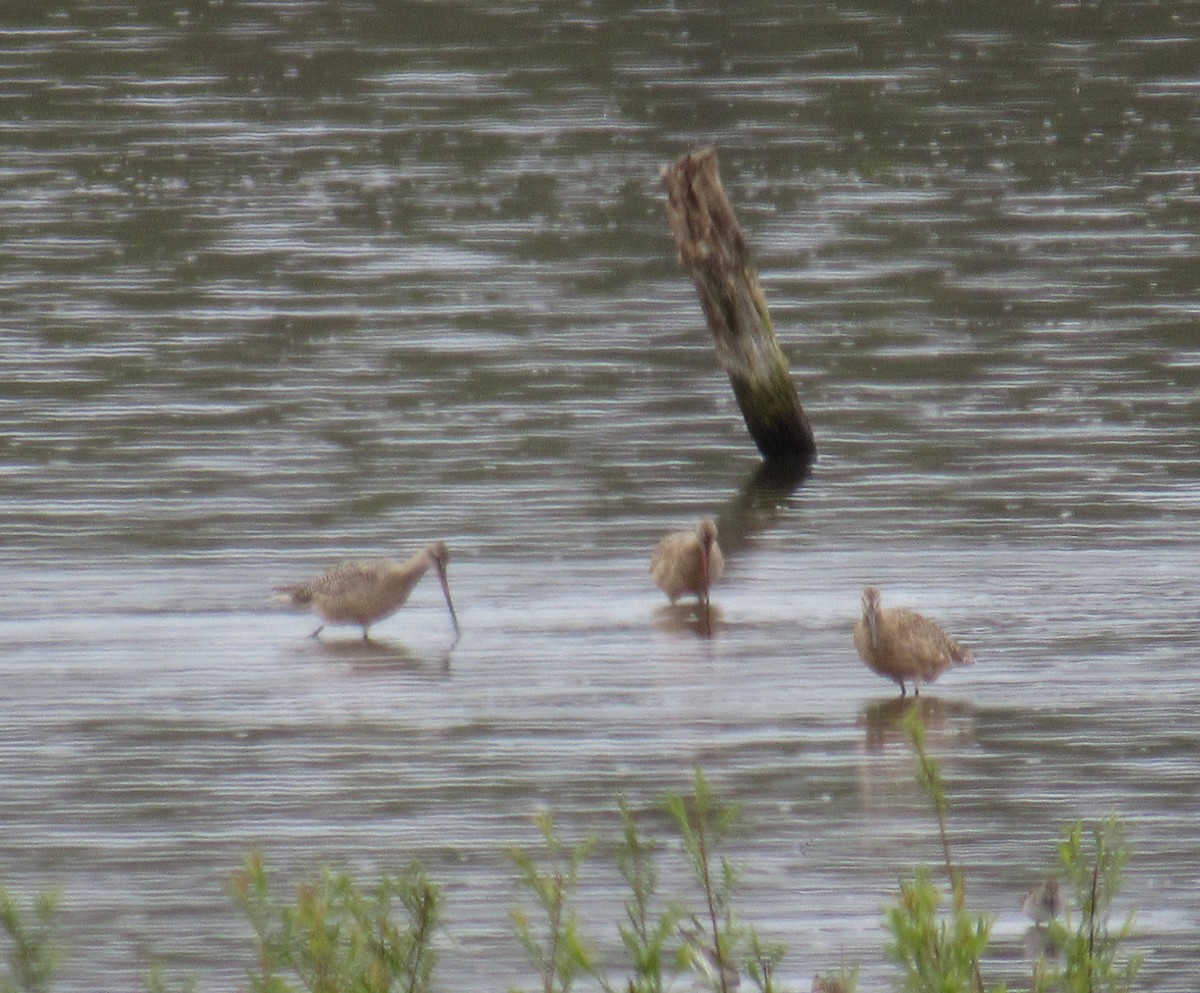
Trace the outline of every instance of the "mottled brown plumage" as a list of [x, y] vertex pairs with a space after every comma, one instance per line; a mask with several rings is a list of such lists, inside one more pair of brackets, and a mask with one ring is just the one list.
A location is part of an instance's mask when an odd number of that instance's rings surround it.
[[385, 558], [346, 561], [335, 566], [311, 581], [276, 589], [282, 599], [295, 605], [308, 607], [324, 621], [311, 635], [317, 637], [327, 623], [353, 623], [362, 626], [364, 640], [368, 638], [370, 625], [392, 614], [404, 604], [417, 583], [430, 567], [435, 568], [448, 605], [456, 634], [459, 628], [446, 577], [447, 546], [439, 541], [430, 544], [403, 562]]
[[811, 993], [848, 993], [851, 987], [839, 976], [819, 976], [814, 976], [811, 986]]
[[918, 613], [904, 608], [882, 609], [880, 590], [872, 586], [864, 589], [862, 596], [863, 612], [854, 629], [855, 645], [863, 661], [875, 672], [898, 683], [903, 697], [906, 692], [905, 682], [911, 681], [917, 694], [921, 683], [932, 683], [943, 672], [952, 666], [970, 664], [974, 661], [971, 651], [943, 631], [937, 624]]
[[1062, 911], [1062, 901], [1059, 882], [1055, 877], [1049, 877], [1029, 891], [1023, 899], [1021, 910], [1038, 925], [1045, 924], [1059, 916]]
[[668, 597], [672, 603], [685, 594], [691, 593], [707, 609], [710, 587], [723, 572], [723, 558], [717, 539], [716, 523], [710, 517], [697, 522], [692, 530], [674, 532], [661, 539], [651, 556], [650, 572], [654, 582]]

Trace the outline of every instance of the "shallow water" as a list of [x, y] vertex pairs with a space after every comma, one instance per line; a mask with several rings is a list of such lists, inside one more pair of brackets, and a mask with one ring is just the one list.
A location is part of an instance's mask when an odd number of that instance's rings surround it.
[[[562, 2], [525, 9], [288, 3], [13, 15], [1, 35], [0, 523], [3, 533], [0, 879], [19, 893], [51, 883], [63, 892], [64, 990], [134, 987], [152, 959], [210, 989], [238, 989], [251, 948], [225, 887], [249, 847], [260, 844], [283, 892], [322, 862], [351, 868], [364, 879], [418, 857], [448, 890], [449, 943], [438, 973], [447, 989], [531, 985], [506, 915], [519, 896], [503, 849], [538, 841], [529, 815], [550, 806], [567, 836], [616, 835], [618, 792], [659, 827], [658, 802], [702, 766], [720, 795], [744, 804], [742, 915], [788, 946], [786, 982], [805, 989], [813, 972], [860, 961], [864, 990], [886, 986], [881, 916], [903, 872], [941, 855], [895, 722], [894, 690], [857, 662], [850, 636], [862, 584], [932, 615], [976, 649], [978, 664], [949, 674], [921, 699], [954, 799], [951, 824], [975, 906], [998, 914], [992, 977], [1023, 983], [1021, 894], [1050, 869], [1060, 826], [1119, 812], [1134, 850], [1121, 910], [1136, 908], [1145, 989], [1194, 989], [1200, 689], [1196, 685], [1200, 253], [1192, 4], [987, 13], [882, 2], [847, 11], [807, 4], [621, 6]], [[821, 451], [811, 476], [794, 492], [765, 482], [661, 215], [660, 168], [714, 142]], [[365, 646], [351, 629], [310, 641], [311, 619], [277, 611], [268, 592], [349, 555], [408, 552], [444, 537], [463, 635], [457, 643], [432, 581]], [[718, 516], [727, 559], [716, 636], [706, 640], [649, 585], [648, 552], [661, 534], [707, 512]], [[615, 956], [620, 889], [602, 848], [585, 880], [591, 935]]]

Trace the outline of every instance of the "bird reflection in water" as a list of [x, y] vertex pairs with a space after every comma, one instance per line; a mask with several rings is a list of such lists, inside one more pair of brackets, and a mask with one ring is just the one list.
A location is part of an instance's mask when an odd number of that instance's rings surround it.
[[1022, 945], [1025, 956], [1031, 961], [1044, 960], [1048, 964], [1061, 964], [1062, 958], [1062, 949], [1055, 937], [1054, 930], [1045, 926], [1031, 925], [1027, 930], [1022, 941]]
[[698, 602], [663, 605], [656, 609], [653, 615], [654, 625], [657, 630], [672, 634], [688, 633], [710, 639], [723, 625], [723, 613], [717, 605], [710, 604], [706, 611]]
[[389, 671], [409, 673], [446, 673], [450, 668], [454, 645], [439, 652], [426, 654], [415, 651], [403, 643], [372, 638], [365, 640], [313, 640], [305, 643], [311, 652], [318, 654], [323, 661], [347, 665], [351, 671], [367, 673], [379, 673]]
[[918, 710], [926, 731], [934, 734], [948, 731], [956, 721], [967, 721], [974, 716], [975, 708], [967, 702], [942, 699], [926, 695], [918, 697], [896, 697], [871, 703], [860, 713], [859, 724], [865, 727], [865, 747], [868, 752], [881, 752], [892, 746], [908, 746], [909, 736], [901, 724], [911, 710]]
[[824, 976], [818, 975], [813, 978], [810, 989], [811, 993], [850, 993], [856, 986], [854, 979], [846, 980], [839, 976]]

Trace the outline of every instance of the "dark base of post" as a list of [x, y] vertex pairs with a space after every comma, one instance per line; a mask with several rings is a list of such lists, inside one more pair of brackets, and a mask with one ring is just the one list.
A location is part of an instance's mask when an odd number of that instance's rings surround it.
[[709, 149], [685, 157], [662, 173], [668, 195], [666, 211], [682, 264], [691, 274], [712, 336], [718, 359], [727, 373], [748, 429], [760, 452], [767, 460], [782, 459], [806, 465], [816, 457], [816, 447], [812, 429], [800, 403], [772, 325], [765, 299], [744, 238], [720, 180], [715, 152]]

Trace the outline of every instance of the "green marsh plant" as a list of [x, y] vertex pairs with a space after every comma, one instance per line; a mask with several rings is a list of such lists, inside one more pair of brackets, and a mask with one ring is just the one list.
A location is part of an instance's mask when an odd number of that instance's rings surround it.
[[1059, 860], [1069, 896], [1064, 909], [1064, 919], [1051, 921], [1047, 928], [1050, 944], [1060, 952], [1049, 961], [1044, 956], [1034, 964], [1034, 993], [1127, 993], [1131, 990], [1142, 959], [1137, 954], [1120, 961], [1120, 946], [1129, 936], [1133, 927], [1132, 913], [1115, 929], [1110, 923], [1112, 901], [1119, 888], [1123, 869], [1130, 856], [1121, 826], [1114, 814], [1091, 829], [1089, 842], [1081, 822], [1071, 825], [1058, 845]]
[[541, 920], [537, 925], [524, 907], [513, 907], [510, 914], [518, 940], [540, 977], [542, 993], [568, 993], [579, 975], [594, 972], [595, 964], [592, 954], [583, 941], [574, 902], [580, 868], [593, 846], [590, 838], [569, 846], [558, 836], [551, 813], [542, 811], [534, 819], [542, 834], [546, 847], [546, 862], [543, 866], [521, 848], [511, 848], [508, 854], [518, 870], [521, 885], [536, 898]]
[[736, 883], [736, 874], [733, 864], [718, 851], [740, 813], [736, 805], [719, 803], [712, 794], [702, 773], [696, 769], [692, 795], [670, 794], [665, 805], [681, 834], [683, 849], [693, 875], [699, 886], [704, 904], [702, 913], [694, 916], [691, 927], [684, 932], [687, 939], [683, 954], [694, 969], [707, 977], [717, 993], [728, 993], [737, 984], [738, 972], [734, 959], [736, 946], [740, 937], [732, 908], [732, 896]]
[[627, 802], [618, 800], [624, 835], [616, 848], [616, 864], [629, 891], [617, 929], [632, 966], [630, 974], [617, 985], [609, 979], [581, 933], [575, 899], [580, 867], [595, 846], [590, 839], [570, 845], [559, 836], [549, 813], [536, 816], [545, 847], [541, 862], [519, 848], [508, 853], [518, 870], [521, 886], [537, 900], [536, 918], [520, 906], [511, 912], [517, 938], [541, 980], [541, 993], [567, 993], [581, 975], [591, 975], [607, 993], [665, 993], [673, 970], [684, 969], [698, 974], [715, 993], [731, 993], [746, 974], [761, 993], [777, 993], [775, 973], [784, 953], [783, 946], [765, 941], [754, 928], [740, 924], [732, 907], [738, 877], [734, 865], [721, 851], [739, 814], [738, 806], [717, 801], [701, 771], [695, 771], [691, 794], [669, 794], [665, 808], [680, 832], [683, 855], [700, 894], [701, 909], [692, 913], [681, 900], [660, 900], [657, 845], [642, 836]]
[[[544, 846], [534, 856], [517, 847], [508, 851], [521, 891], [533, 901], [510, 911], [517, 940], [536, 972], [538, 993], [569, 993], [582, 977], [595, 981], [605, 993], [668, 993], [683, 972], [698, 976], [713, 993], [732, 993], [743, 984], [762, 993], [780, 993], [777, 973], [785, 951], [739, 920], [734, 908], [739, 872], [727, 854], [739, 819], [739, 806], [718, 800], [700, 769], [695, 769], [690, 792], [667, 795], [665, 809], [678, 834], [686, 896], [661, 894], [660, 845], [642, 834], [628, 802], [618, 799], [622, 833], [614, 848], [616, 865], [627, 891], [616, 929], [629, 966], [620, 981], [611, 981], [583, 934], [578, 907], [580, 872], [595, 846], [592, 838], [572, 843], [563, 840], [549, 811], [534, 817]], [[443, 926], [443, 893], [416, 863], [364, 890], [347, 874], [326, 869], [300, 884], [291, 903], [273, 896], [262, 854], [255, 849], [232, 879], [231, 892], [253, 934], [255, 961], [247, 973], [248, 993], [433, 993], [437, 937]], [[885, 911], [890, 957], [901, 967], [896, 988], [907, 993], [1004, 993], [1004, 985], [986, 986], [980, 968], [990, 942], [991, 918], [967, 910], [965, 877], [951, 844], [948, 800], [940, 765], [927, 746], [919, 708], [913, 706], [903, 723], [915, 756], [917, 781], [932, 805], [950, 899], [926, 866], [901, 881], [897, 903]], [[1109, 921], [1128, 853], [1120, 823], [1113, 816], [1087, 832], [1081, 823], [1068, 828], [1057, 848], [1068, 909], [1044, 928], [1050, 952], [1034, 963], [1031, 993], [1130, 993], [1141, 959], [1120, 955], [1132, 928], [1132, 916], [1115, 926]], [[47, 892], [25, 906], [0, 886], [0, 931], [7, 939], [7, 972], [0, 976], [0, 993], [49, 993], [57, 964], [54, 930], [57, 897]], [[818, 993], [855, 993], [858, 971], [843, 964], [839, 971], [814, 977], [812, 989]], [[155, 967], [145, 980], [148, 993], [170, 993], [167, 981]]]
[[[886, 911], [886, 923], [893, 937], [888, 953], [902, 967], [905, 993], [986, 993], [980, 963], [987, 950], [992, 920], [986, 916], [970, 912], [966, 906], [965, 877], [951, 850], [948, 826], [949, 804], [939, 763], [928, 750], [920, 706], [911, 706], [902, 723], [916, 757], [916, 779], [933, 806], [946, 873], [951, 887], [952, 899], [948, 916], [940, 912], [942, 896], [926, 867], [918, 868], [913, 879], [902, 881], [899, 903]], [[998, 993], [1004, 990], [1004, 986], [992, 987]]]
[[616, 850], [617, 865], [629, 892], [624, 904], [625, 920], [617, 926], [622, 943], [631, 960], [632, 974], [620, 991], [605, 981], [601, 982], [609, 993], [664, 993], [664, 967], [671, 959], [670, 946], [685, 915], [679, 904], [672, 902], [658, 909], [658, 875], [655, 843], [639, 834], [635, 816], [623, 796], [618, 802], [623, 828], [623, 838]]
[[741, 813], [737, 804], [719, 802], [713, 794], [702, 772], [697, 768], [694, 773], [692, 793], [688, 796], [672, 794], [667, 797], [667, 809], [680, 832], [686, 859], [700, 890], [703, 903], [702, 913], [693, 916], [693, 927], [684, 932], [687, 940], [682, 950], [683, 959], [707, 979], [715, 993], [730, 993], [737, 986], [743, 969], [761, 993], [776, 993], [775, 972], [786, 951], [782, 945], [764, 940], [753, 927], [740, 924], [733, 910], [733, 898], [737, 885], [737, 873], [734, 865], [721, 851]]
[[54, 939], [54, 923], [58, 905], [58, 895], [50, 890], [34, 896], [32, 907], [25, 909], [6, 888], [0, 885], [0, 925], [8, 941], [8, 975], [0, 978], [0, 993], [48, 993], [58, 962], [58, 952]]
[[258, 962], [248, 977], [250, 993], [347, 993], [430, 993], [436, 957], [433, 940], [442, 923], [442, 893], [416, 864], [402, 874], [382, 876], [372, 893], [364, 891], [346, 874], [323, 869], [318, 878], [300, 884], [294, 904], [278, 905], [270, 895], [262, 853], [252, 851], [232, 883], [233, 896], [254, 931]]

